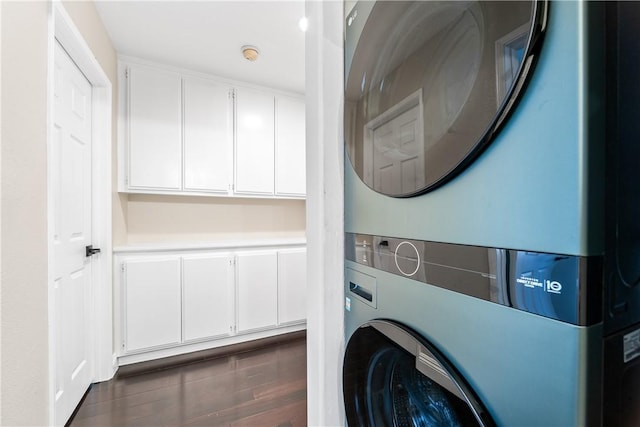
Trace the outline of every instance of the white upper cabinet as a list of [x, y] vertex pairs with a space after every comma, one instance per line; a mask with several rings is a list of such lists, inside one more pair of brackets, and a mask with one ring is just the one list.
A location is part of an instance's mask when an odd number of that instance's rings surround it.
[[119, 130], [119, 151], [122, 155], [119, 167], [119, 191], [135, 193], [178, 194], [272, 198], [304, 198], [306, 193], [305, 182], [305, 108], [303, 99], [273, 91], [233, 86], [228, 82], [201, 74], [139, 63], [135, 61], [120, 63], [122, 83], [120, 91], [122, 124]]
[[306, 138], [305, 133], [305, 107], [304, 100], [290, 97], [278, 96], [276, 100], [276, 124], [275, 169], [276, 173], [275, 180], [275, 192], [279, 195], [293, 195], [304, 196], [306, 192], [306, 183], [305, 166], [306, 162], [305, 151]]
[[128, 133], [128, 158], [129, 174], [128, 187], [140, 189], [181, 190], [182, 152], [182, 129], [181, 76], [176, 73], [144, 67], [129, 67], [128, 72], [128, 106], [129, 110]]
[[220, 85], [203, 79], [189, 78], [183, 78], [184, 106], [184, 190], [215, 192], [228, 192], [232, 170], [232, 101], [230, 97], [231, 90], [228, 86]]
[[266, 93], [239, 88], [236, 92], [236, 118], [235, 177], [235, 192], [242, 193], [274, 194], [274, 96]]

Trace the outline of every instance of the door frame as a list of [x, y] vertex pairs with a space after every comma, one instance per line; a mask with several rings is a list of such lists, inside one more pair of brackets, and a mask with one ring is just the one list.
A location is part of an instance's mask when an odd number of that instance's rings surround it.
[[[54, 48], [57, 39], [92, 85], [92, 241], [94, 246], [101, 248], [101, 255], [92, 259], [91, 310], [90, 327], [95, 333], [90, 342], [90, 354], [92, 358], [92, 382], [104, 381], [113, 377], [117, 368], [117, 360], [113, 345], [112, 222], [112, 84], [60, 0], [54, 0], [50, 3], [49, 12], [48, 62], [47, 87], [48, 98], [47, 103], [47, 179], [48, 183], [47, 194], [48, 206], [47, 210], [48, 230], [53, 230], [53, 203], [52, 172], [54, 164], [52, 155], [54, 98]], [[49, 421], [52, 425], [55, 420], [54, 408], [55, 378], [55, 327], [53, 283], [53, 240], [50, 231], [48, 237], [48, 302], [49, 408]]]

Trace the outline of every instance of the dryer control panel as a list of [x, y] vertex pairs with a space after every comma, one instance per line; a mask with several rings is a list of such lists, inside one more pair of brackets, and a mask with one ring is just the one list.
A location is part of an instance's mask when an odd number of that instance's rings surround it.
[[602, 306], [599, 297], [602, 291], [602, 257], [583, 257], [559, 254], [552, 254], [513, 249], [493, 248], [359, 234], [346, 233], [346, 259], [367, 266], [428, 284], [557, 320], [583, 326], [595, 324], [602, 320]]

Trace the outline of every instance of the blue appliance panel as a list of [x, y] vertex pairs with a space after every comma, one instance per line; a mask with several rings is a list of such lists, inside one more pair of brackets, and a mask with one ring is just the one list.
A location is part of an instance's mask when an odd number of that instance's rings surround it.
[[491, 144], [464, 172], [440, 188], [418, 197], [400, 199], [383, 195], [369, 189], [356, 174], [349, 161], [345, 159], [345, 232], [404, 237], [424, 240], [585, 256], [603, 254], [603, 196], [602, 185], [604, 156], [603, 137], [604, 115], [602, 65], [603, 52], [601, 40], [588, 35], [601, 33], [602, 20], [589, 18], [588, 2], [561, 1], [550, 4], [544, 44], [536, 66], [521, 100]]

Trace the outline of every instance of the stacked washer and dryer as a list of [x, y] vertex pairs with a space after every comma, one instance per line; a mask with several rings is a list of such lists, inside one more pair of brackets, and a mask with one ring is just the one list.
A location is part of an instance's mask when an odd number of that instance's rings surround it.
[[344, 107], [345, 147], [345, 339], [343, 386], [346, 418], [350, 426], [525, 426], [640, 425], [640, 191], [637, 184], [640, 171], [640, 81], [640, 7], [633, 2], [545, 1], [389, 1], [359, 1], [345, 16], [345, 84]]

